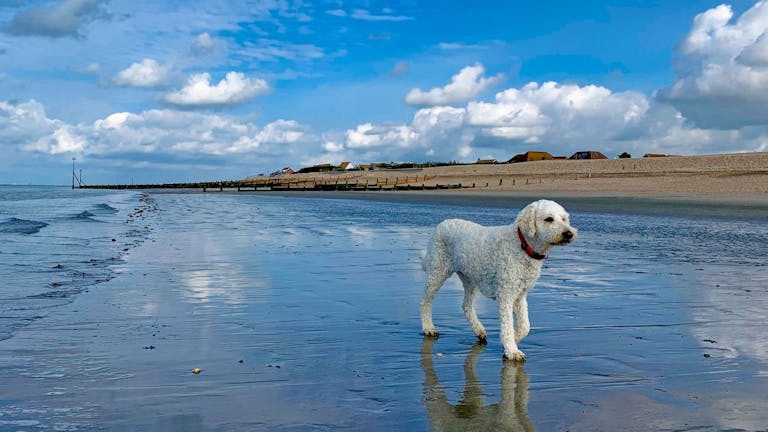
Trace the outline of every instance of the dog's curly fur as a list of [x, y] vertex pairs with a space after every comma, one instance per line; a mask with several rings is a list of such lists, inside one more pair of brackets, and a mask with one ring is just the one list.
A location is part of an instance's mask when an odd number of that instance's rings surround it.
[[525, 355], [516, 345], [528, 334], [530, 327], [526, 295], [540, 276], [542, 261], [531, 257], [522, 248], [518, 233], [518, 227], [527, 242], [536, 253], [544, 255], [554, 246], [566, 245], [576, 238], [577, 230], [570, 225], [569, 216], [563, 207], [554, 201], [540, 200], [532, 203], [521, 210], [513, 224], [508, 226], [486, 227], [469, 221], [458, 219], [445, 220], [437, 226], [422, 259], [422, 265], [427, 274], [424, 297], [421, 302], [421, 318], [424, 335], [436, 337], [438, 333], [432, 321], [432, 303], [442, 285], [453, 273], [457, 273], [464, 287], [463, 310], [476, 336], [484, 343], [487, 337], [486, 331], [476, 314], [473, 303], [477, 292], [497, 301], [500, 317], [500, 336], [506, 358], [517, 361], [525, 361]]

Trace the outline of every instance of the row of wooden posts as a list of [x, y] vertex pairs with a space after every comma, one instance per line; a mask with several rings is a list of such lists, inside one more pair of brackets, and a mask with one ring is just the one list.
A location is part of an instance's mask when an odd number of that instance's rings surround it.
[[[438, 176], [424, 176], [385, 178], [366, 179], [360, 180], [358, 175], [335, 179], [323, 178], [319, 179], [313, 178], [301, 180], [293, 178], [273, 178], [207, 182], [185, 183], [113, 185], [80, 185], [79, 188], [106, 189], [201, 189], [205, 192], [230, 190], [245, 191], [350, 191], [373, 190], [426, 190], [489, 187], [489, 182], [482, 184], [473, 184], [459, 183], [441, 184], [434, 181]], [[525, 179], [525, 185], [534, 183], [541, 184], [542, 178]], [[522, 179], [511, 178], [512, 186], [516, 185], [518, 180], [522, 183]], [[590, 173], [585, 176], [577, 176], [576, 179], [592, 177]], [[498, 186], [502, 186], [504, 179], [500, 177]]]

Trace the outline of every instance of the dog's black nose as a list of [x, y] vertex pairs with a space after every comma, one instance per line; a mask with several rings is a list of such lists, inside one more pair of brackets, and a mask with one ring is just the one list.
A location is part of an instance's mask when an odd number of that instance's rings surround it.
[[564, 231], [562, 234], [563, 238], [567, 240], [571, 240], [574, 236], [573, 232], [571, 231]]

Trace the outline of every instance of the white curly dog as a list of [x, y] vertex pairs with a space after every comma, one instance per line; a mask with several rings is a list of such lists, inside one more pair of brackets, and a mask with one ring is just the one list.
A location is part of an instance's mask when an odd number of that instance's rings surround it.
[[487, 334], [474, 309], [474, 300], [478, 291], [497, 302], [500, 316], [500, 336], [504, 351], [504, 357], [516, 361], [525, 361], [525, 355], [516, 345], [529, 333], [530, 327], [526, 295], [539, 278], [543, 260], [551, 247], [565, 245], [575, 240], [578, 230], [570, 225], [569, 214], [558, 203], [548, 200], [539, 200], [530, 204], [520, 211], [513, 225], [486, 227], [469, 221], [458, 219], [445, 220], [437, 226], [422, 259], [422, 265], [427, 274], [424, 297], [421, 302], [421, 316], [423, 332], [427, 336], [436, 337], [438, 333], [432, 321], [432, 303], [442, 285], [453, 273], [457, 273], [464, 287], [463, 311], [480, 343], [486, 343]]

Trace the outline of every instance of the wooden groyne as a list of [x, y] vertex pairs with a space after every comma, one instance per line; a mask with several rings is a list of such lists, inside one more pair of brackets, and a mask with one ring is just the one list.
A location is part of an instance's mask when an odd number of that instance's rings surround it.
[[474, 188], [475, 184], [450, 183], [442, 184], [436, 181], [437, 176], [410, 176], [381, 179], [372, 179], [364, 178], [360, 175], [352, 175], [345, 177], [332, 179], [326, 178], [310, 178], [304, 179], [273, 177], [241, 180], [201, 182], [149, 184], [133, 184], [79, 185], [83, 189], [105, 189], [128, 190], [163, 189], [196, 189], [205, 192], [244, 191], [257, 192], [284, 191], [389, 191], [455, 189]]

